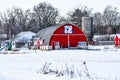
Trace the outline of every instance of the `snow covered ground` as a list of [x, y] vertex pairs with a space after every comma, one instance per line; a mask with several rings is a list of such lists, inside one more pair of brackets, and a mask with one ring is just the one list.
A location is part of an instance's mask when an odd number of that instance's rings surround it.
[[[4, 54], [3, 55], [1, 51], [0, 58], [0, 80], [120, 80], [120, 49], [114, 48], [114, 46], [88, 46], [92, 49], [97, 49], [95, 50], [81, 50], [75, 49], [67, 50], [69, 49], [61, 50], [42, 51], [38, 50], [23, 50], [19, 51], [19, 54], [10, 54], [13, 52], [9, 52], [9, 54]], [[66, 75], [60, 76], [59, 77], [57, 72], [56, 74], [54, 73], [47, 74], [45, 75], [42, 71], [42, 69], [46, 66], [44, 65], [48, 65], [48, 68], [46, 69], [51, 69], [55, 71], [62, 72]], [[71, 74], [74, 76], [67, 74], [67, 71], [73, 71], [74, 74]], [[85, 60], [86, 64], [83, 64]], [[85, 76], [88, 74], [90, 76]]]

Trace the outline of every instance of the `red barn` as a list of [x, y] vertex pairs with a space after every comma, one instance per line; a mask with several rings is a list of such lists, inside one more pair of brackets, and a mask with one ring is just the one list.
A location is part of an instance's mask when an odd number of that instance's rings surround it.
[[115, 43], [115, 47], [119, 47], [120, 45], [120, 34], [117, 34], [114, 39]]
[[43, 40], [43, 44], [46, 45], [52, 45], [52, 46], [54, 50], [55, 46], [60, 46], [60, 48], [65, 48], [74, 47], [78, 47], [78, 45], [86, 45], [86, 46], [88, 45], [88, 41], [85, 35], [80, 28], [72, 24], [71, 24], [67, 23], [69, 24], [60, 25], [49, 27], [39, 31], [36, 35], [36, 37], [38, 37]]

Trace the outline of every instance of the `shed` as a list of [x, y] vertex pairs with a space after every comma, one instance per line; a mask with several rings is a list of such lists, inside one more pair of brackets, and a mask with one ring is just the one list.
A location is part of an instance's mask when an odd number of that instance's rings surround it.
[[119, 47], [120, 45], [120, 34], [116, 34], [115, 39], [114, 37], [115, 47]]
[[26, 32], [21, 32], [14, 37], [14, 41], [17, 42], [25, 42], [31, 40], [34, 35], [35, 37], [35, 33], [30, 31], [24, 31]]
[[43, 44], [46, 45], [52, 45], [53, 49], [55, 46], [60, 46], [60, 48], [65, 48], [76, 47], [80, 44], [81, 45], [86, 45], [86, 46], [88, 45], [88, 41], [85, 35], [80, 28], [73, 24], [67, 23], [68, 24], [59, 25], [48, 27], [39, 31], [36, 35], [35, 37], [40, 38], [42, 41], [43, 39]]

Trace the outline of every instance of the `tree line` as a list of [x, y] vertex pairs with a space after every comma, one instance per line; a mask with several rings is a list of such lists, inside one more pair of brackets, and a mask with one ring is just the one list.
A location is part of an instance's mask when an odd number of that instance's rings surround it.
[[28, 31], [38, 32], [38, 31], [47, 27], [53, 26], [57, 24], [70, 22], [76, 24], [77, 26], [81, 28], [82, 24], [81, 26], [82, 21], [81, 18], [84, 17], [93, 17], [93, 29], [95, 34], [111, 34], [111, 33], [115, 34], [120, 32], [120, 16], [118, 11], [116, 7], [108, 6], [107, 5], [103, 12], [103, 13], [98, 12], [94, 13], [92, 13], [92, 9], [87, 7], [88, 6], [81, 6], [75, 9], [68, 12], [67, 15], [68, 15], [66, 19], [65, 17], [60, 15], [58, 9], [52, 6], [50, 3], [43, 2], [33, 7], [32, 12], [30, 9], [24, 10], [20, 8], [16, 7], [15, 7], [11, 9], [6, 10], [6, 12], [2, 13], [0, 13], [0, 34], [3, 33], [9, 34], [10, 30], [12, 35], [13, 34], [15, 35], [22, 31]]
[[96, 14], [95, 12], [93, 16], [94, 20], [94, 32], [98, 34], [115, 34], [120, 33], [120, 14], [117, 9], [116, 7], [108, 6], [104, 9], [103, 13], [97, 12]]
[[0, 13], [0, 32], [3, 33], [9, 34], [9, 32], [12, 32], [10, 33], [15, 35], [22, 31], [28, 31], [28, 30], [30, 31], [37, 32], [42, 29], [50, 26], [56, 25], [58, 16], [58, 12], [57, 8], [52, 7], [52, 5], [48, 3], [44, 2], [43, 3], [39, 3], [39, 4], [33, 7], [33, 11], [30, 11], [30, 9], [28, 9], [24, 11], [24, 10], [20, 8], [14, 7], [12, 9], [8, 9], [6, 13]]

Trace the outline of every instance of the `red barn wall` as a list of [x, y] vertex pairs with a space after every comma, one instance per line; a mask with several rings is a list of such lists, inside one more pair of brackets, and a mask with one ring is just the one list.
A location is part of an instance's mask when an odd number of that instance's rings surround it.
[[[68, 44], [69, 46], [70, 47], [77, 47], [79, 41], [80, 42], [86, 42], [88, 46], [88, 42], [86, 37], [82, 31], [76, 26], [72, 24], [66, 24], [61, 26], [60, 26], [53, 34], [50, 39], [49, 45], [54, 45], [53, 42], [59, 42], [60, 43], [60, 47], [63, 48], [68, 48]], [[72, 26], [72, 29], [73, 33], [69, 33], [69, 34], [64, 33], [64, 26], [68, 25], [66, 26]]]

